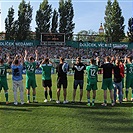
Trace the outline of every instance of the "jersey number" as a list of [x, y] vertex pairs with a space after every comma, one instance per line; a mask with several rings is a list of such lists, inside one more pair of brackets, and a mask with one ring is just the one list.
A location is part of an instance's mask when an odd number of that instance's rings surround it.
[[90, 69], [90, 75], [91, 77], [95, 77], [96, 75], [96, 70], [94, 69]]
[[27, 70], [33, 72], [34, 71], [34, 67], [29, 65], [28, 67], [27, 65]]
[[133, 73], [133, 67], [129, 67], [129, 72], [130, 74]]
[[5, 69], [0, 69], [0, 75], [3, 76], [5, 75]]

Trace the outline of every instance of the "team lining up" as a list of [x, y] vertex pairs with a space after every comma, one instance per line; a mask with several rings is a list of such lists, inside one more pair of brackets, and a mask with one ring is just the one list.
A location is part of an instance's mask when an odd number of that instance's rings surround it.
[[[91, 65], [87, 66], [81, 62], [81, 57], [77, 57], [75, 64], [74, 63], [72, 69], [74, 72], [73, 97], [73, 101], [71, 102], [75, 102], [76, 91], [79, 84], [80, 90], [80, 95], [79, 102], [83, 101], [82, 100], [83, 92], [84, 76], [84, 72], [86, 69], [87, 73], [87, 84], [86, 88], [87, 92], [87, 106], [94, 106], [95, 104], [97, 85], [97, 78], [98, 68], [102, 68], [103, 70], [102, 88], [104, 92], [104, 96], [103, 94], [104, 99], [102, 104], [100, 105], [105, 106], [107, 106], [107, 89], [109, 89], [110, 96], [111, 102], [111, 106], [115, 105], [117, 101], [117, 94], [119, 103], [122, 103], [124, 94], [123, 90], [124, 86], [124, 67], [126, 67], [126, 77], [125, 88], [126, 88], [124, 101], [128, 101], [128, 91], [130, 86], [132, 89], [131, 101], [133, 101], [133, 69], [132, 58], [130, 57], [126, 57], [124, 62], [123, 64], [121, 60], [117, 59], [116, 59], [114, 65], [111, 61], [109, 56], [108, 56], [104, 58], [104, 63], [101, 65], [97, 65], [98, 63], [98, 59], [94, 60], [96, 59], [91, 58], [90, 60], [90, 64]], [[39, 65], [38, 62], [38, 52], [36, 49], [35, 53], [36, 57], [34, 60], [33, 56], [28, 56], [28, 51], [25, 50], [25, 54], [24, 58], [20, 55], [16, 55], [10, 67], [12, 70], [13, 93], [14, 95], [14, 105], [18, 105], [17, 94], [17, 90], [19, 87], [20, 95], [20, 102], [23, 106], [24, 102], [24, 95], [23, 78], [22, 74], [23, 68], [24, 66], [26, 69], [26, 83], [27, 99], [27, 103], [31, 103], [30, 92], [30, 88], [32, 88], [33, 92], [33, 102], [37, 104], [36, 95], [36, 86], [37, 88], [35, 73], [36, 68], [39, 67], [42, 69], [42, 85], [44, 88], [44, 98], [45, 96], [44, 102], [47, 102], [48, 95], [48, 91], [49, 91], [50, 101], [52, 101], [52, 89], [51, 70], [53, 66], [51, 60], [50, 62], [49, 58], [44, 58], [44, 59]], [[63, 103], [65, 104], [68, 103], [67, 98], [67, 73], [69, 70], [69, 65], [65, 62], [64, 58], [60, 57], [60, 63], [57, 65], [56, 70], [58, 76], [57, 79], [57, 99], [56, 103], [59, 104], [60, 102], [60, 95], [61, 87], [63, 87], [63, 95], [64, 99]], [[4, 88], [5, 94], [6, 104], [9, 104], [8, 97], [8, 87], [7, 78], [6, 73], [7, 75], [7, 69], [9, 68], [10, 56], [7, 57], [9, 63], [4, 63], [4, 59], [0, 58], [0, 91]], [[90, 96], [90, 91], [92, 91], [93, 92], [92, 97], [92, 101], [91, 103]], [[114, 79], [112, 82], [112, 69], [114, 73]]]

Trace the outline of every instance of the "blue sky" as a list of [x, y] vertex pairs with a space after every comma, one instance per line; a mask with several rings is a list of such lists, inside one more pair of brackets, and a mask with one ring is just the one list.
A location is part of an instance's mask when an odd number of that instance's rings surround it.
[[[105, 8], [107, 4], [107, 0], [72, 0], [74, 9], [74, 20], [75, 26], [74, 33], [76, 33], [82, 30], [91, 30], [89, 29], [96, 31], [97, 33], [101, 22], [104, 23], [105, 9]], [[15, 19], [17, 19], [18, 7], [21, 1], [22, 0], [0, 0], [1, 11], [1, 15], [0, 31], [5, 31], [5, 26], [4, 22], [6, 17], [7, 17], [8, 10], [13, 4], [13, 8], [15, 9]], [[123, 15], [125, 19], [125, 23], [124, 24], [126, 25], [125, 30], [126, 33], [127, 31], [128, 25], [128, 21], [130, 17], [133, 17], [133, 0], [118, 0], [120, 7], [122, 10], [122, 15]], [[39, 8], [40, 3], [44, 0], [26, 0], [26, 2], [30, 2], [33, 7], [33, 19], [31, 24], [31, 28], [34, 32], [35, 31], [36, 21], [35, 23], [35, 18], [36, 12]], [[60, 0], [49, 0], [49, 4], [51, 4], [53, 9], [55, 8], [58, 9], [59, 1]]]

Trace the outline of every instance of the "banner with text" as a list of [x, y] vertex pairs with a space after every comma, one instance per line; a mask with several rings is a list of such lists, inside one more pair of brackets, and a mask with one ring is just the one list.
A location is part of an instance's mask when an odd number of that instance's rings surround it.
[[0, 46], [36, 46], [40, 44], [40, 41], [36, 40], [31, 40], [23, 41], [19, 41], [9, 40], [11, 41], [5, 40], [0, 40]]
[[109, 44], [102, 42], [87, 42], [73, 41], [66, 41], [66, 45], [69, 46], [77, 48], [85, 48], [83, 49], [92, 48], [111, 48], [126, 49], [133, 49], [133, 43], [122, 43], [124, 42], [118, 43], [107, 43]]

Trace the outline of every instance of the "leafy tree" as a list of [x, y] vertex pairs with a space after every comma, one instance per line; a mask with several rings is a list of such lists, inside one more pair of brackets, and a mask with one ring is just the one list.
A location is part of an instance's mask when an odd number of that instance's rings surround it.
[[74, 11], [72, 3], [72, 1], [70, 0], [67, 1], [61, 0], [59, 2], [59, 18], [60, 16], [59, 23], [59, 32], [61, 33], [65, 33], [66, 35], [66, 40], [68, 40], [72, 39], [73, 33], [74, 27], [75, 29], [75, 24], [73, 23]]
[[50, 23], [52, 8], [50, 4], [49, 6], [48, 0], [43, 0], [43, 1], [40, 5], [39, 9], [36, 13], [36, 26], [37, 24], [36, 31], [36, 39], [40, 40], [40, 37], [42, 32], [47, 33], [50, 31]]
[[104, 28], [105, 31], [105, 33], [107, 36], [111, 36], [112, 34], [112, 4], [111, 0], [108, 0], [105, 12], [105, 18], [104, 16], [105, 21], [104, 26], [105, 30]]
[[130, 42], [133, 42], [133, 18], [131, 17], [128, 21], [128, 30], [127, 34]]
[[94, 41], [97, 42], [106, 42], [106, 36], [102, 35], [98, 35], [96, 36]]
[[5, 33], [5, 39], [8, 40], [13, 40], [14, 38], [13, 26], [14, 28], [13, 24], [14, 26], [14, 10], [12, 6], [10, 9], [9, 7], [7, 18], [6, 16], [5, 23], [5, 31], [6, 35]]
[[86, 31], [88, 30], [82, 30], [79, 32], [78, 33], [75, 39], [77, 41], [81, 41], [79, 40], [85, 41], [89, 41], [90, 42], [94, 41], [96, 37], [98, 34], [98, 33], [90, 29], [91, 30]]
[[66, 12], [67, 12], [65, 7], [65, 3], [64, 0], [60, 0], [59, 3], [59, 9], [58, 10], [60, 19], [59, 17], [59, 32], [62, 33], [66, 33], [66, 27], [67, 23]]
[[32, 15], [33, 7], [31, 7], [30, 2], [27, 4], [26, 4], [25, 0], [22, 0], [22, 1], [19, 6], [18, 15], [18, 23], [17, 21], [18, 25], [18, 32], [17, 39], [20, 40], [26, 40], [30, 38], [30, 33], [31, 29], [30, 25], [32, 20]]
[[53, 13], [52, 22], [51, 26], [52, 24], [51, 29], [52, 34], [53, 33], [57, 33], [58, 21], [58, 11], [57, 13], [56, 9], [54, 9]]
[[104, 23], [105, 30], [106, 37], [107, 35], [110, 39], [111, 36], [111, 40], [109, 41], [116, 42], [120, 42], [124, 37], [125, 36], [124, 31], [125, 26], [124, 23], [124, 17], [122, 16], [122, 12], [118, 2], [119, 1], [115, 0], [114, 1], [112, 4], [110, 0], [108, 0], [105, 12], [105, 25]]
[[124, 17], [122, 16], [122, 12], [118, 2], [116, 1], [118, 0], [114, 0], [113, 4], [112, 5], [112, 25], [113, 23], [112, 28], [113, 29], [112, 40], [114, 42], [119, 42], [123, 39], [125, 35], [124, 30], [125, 27], [124, 22]]
[[129, 41], [129, 39], [126, 35], [121, 42], [125, 42], [128, 43]]
[[17, 39], [18, 35], [19, 25], [18, 24], [18, 20], [15, 20], [13, 24], [13, 30], [12, 30], [14, 37], [15, 38], [12, 38], [17, 40], [18, 38]]
[[66, 26], [67, 30], [67, 36], [66, 36], [69, 41], [72, 37], [74, 28], [75, 28], [75, 24], [73, 23], [74, 11], [73, 7], [72, 2], [71, 0], [68, 0], [68, 2], [66, 2], [66, 8], [68, 9], [67, 13], [68, 11], [67, 18], [67, 28]]

